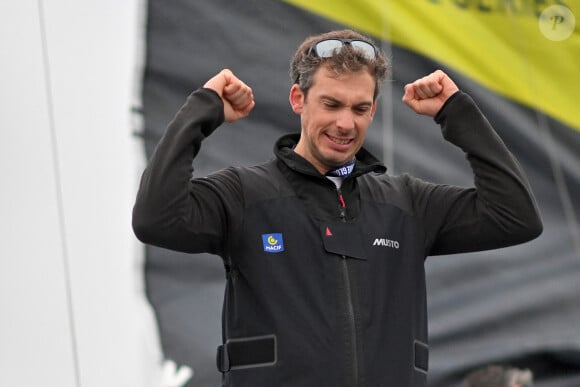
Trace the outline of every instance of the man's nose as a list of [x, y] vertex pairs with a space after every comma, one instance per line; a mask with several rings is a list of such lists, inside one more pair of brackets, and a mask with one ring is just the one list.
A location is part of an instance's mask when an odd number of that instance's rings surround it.
[[348, 109], [342, 109], [342, 110], [338, 112], [338, 114], [336, 122], [337, 128], [346, 130], [353, 129], [355, 126], [355, 118], [353, 112]]

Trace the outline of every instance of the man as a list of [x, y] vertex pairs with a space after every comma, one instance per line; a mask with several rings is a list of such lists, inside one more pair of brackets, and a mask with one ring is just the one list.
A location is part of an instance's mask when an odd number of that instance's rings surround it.
[[193, 160], [203, 140], [225, 121], [232, 122], [247, 116], [255, 105], [251, 89], [228, 70], [223, 70], [190, 96], [168, 127], [143, 174], [133, 214], [133, 227], [138, 238], [146, 243], [190, 253], [208, 252], [222, 256], [227, 278], [222, 320], [224, 344], [218, 348], [218, 364], [226, 386], [425, 386], [428, 366], [427, 325], [424, 262], [426, 256], [497, 248], [527, 241], [542, 233], [542, 225], [524, 173], [468, 95], [462, 93], [448, 76], [439, 70], [406, 86], [403, 101], [415, 112], [433, 117], [441, 125], [445, 139], [464, 150], [475, 174], [475, 189], [431, 184], [408, 175], [388, 176], [385, 167], [361, 145], [375, 113], [380, 86], [387, 73], [386, 59], [369, 38], [347, 29], [308, 38], [299, 46], [291, 64], [290, 106], [301, 119], [301, 133], [282, 136], [275, 145], [275, 159], [260, 166], [224, 169], [204, 178], [191, 178]]

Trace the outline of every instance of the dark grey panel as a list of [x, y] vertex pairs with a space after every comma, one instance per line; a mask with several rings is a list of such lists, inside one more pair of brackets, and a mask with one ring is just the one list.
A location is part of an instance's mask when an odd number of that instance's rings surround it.
[[[445, 67], [463, 90], [471, 94], [526, 170], [540, 205], [545, 224], [544, 235], [525, 245], [477, 254], [437, 257], [427, 259], [431, 348], [429, 381], [432, 387], [454, 386], [471, 368], [491, 363], [507, 363], [533, 369], [539, 386], [578, 386], [580, 370], [580, 248], [578, 223], [580, 215], [580, 134], [552, 119], [495, 94]], [[173, 1], [149, 0], [146, 73], [144, 79], [145, 149], [149, 155], [166, 125], [189, 94], [222, 68], [229, 67], [254, 89], [257, 106], [248, 119], [218, 129], [205, 143], [194, 165], [198, 176], [231, 165], [250, 165], [272, 158], [272, 144], [281, 134], [299, 129], [299, 120], [291, 111], [288, 103], [289, 79], [287, 75], [289, 60], [297, 45], [308, 35], [343, 27], [282, 2], [221, 0], [207, 1]], [[157, 315], [165, 355], [181, 364], [190, 365], [196, 373], [188, 386], [216, 386], [221, 383], [215, 367], [215, 349], [221, 339], [221, 309], [224, 275], [221, 259], [208, 255], [193, 256], [151, 247], [147, 251], [147, 293]], [[381, 101], [381, 107], [369, 132], [366, 146], [378, 156], [392, 161], [391, 173], [409, 172], [425, 179], [441, 183], [471, 185], [471, 174], [463, 154], [445, 142], [433, 120], [414, 114], [400, 102], [403, 85], [442, 66], [416, 54], [383, 42], [393, 58], [394, 73]], [[390, 156], [385, 144], [389, 127], [394, 127], [394, 154]]]

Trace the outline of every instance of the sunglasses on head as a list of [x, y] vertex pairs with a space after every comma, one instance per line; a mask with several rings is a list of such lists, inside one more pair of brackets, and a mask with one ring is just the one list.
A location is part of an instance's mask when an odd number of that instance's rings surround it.
[[375, 59], [377, 55], [376, 49], [371, 43], [356, 39], [342, 39], [335, 38], [331, 39], [327, 39], [316, 42], [308, 49], [307, 55], [315, 54], [321, 58], [329, 58], [331, 57], [341, 50], [344, 45], [348, 45], [358, 50], [363, 53], [363, 55], [369, 59]]

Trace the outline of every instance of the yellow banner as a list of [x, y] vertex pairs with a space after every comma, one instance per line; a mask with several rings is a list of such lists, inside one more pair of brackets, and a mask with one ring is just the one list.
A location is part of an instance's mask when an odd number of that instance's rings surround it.
[[456, 70], [494, 91], [547, 114], [580, 131], [580, 4], [580, 0], [555, 1], [545, 0], [316, 0], [287, 0], [287, 2], [377, 37], [422, 54]]

